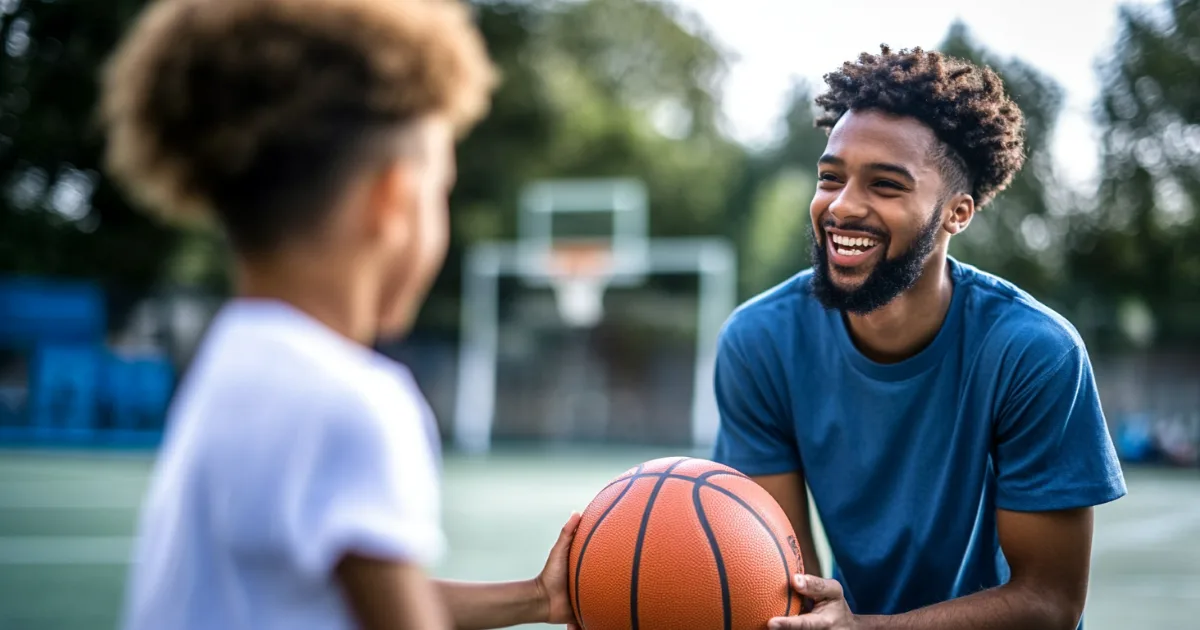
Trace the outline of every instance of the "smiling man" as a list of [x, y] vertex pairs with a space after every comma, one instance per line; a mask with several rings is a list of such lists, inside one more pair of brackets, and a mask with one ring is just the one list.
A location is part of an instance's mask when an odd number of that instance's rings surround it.
[[[772, 620], [771, 628], [1072, 629], [1080, 626], [1088, 584], [1093, 506], [1117, 499], [1127, 492], [1098, 399], [1087, 350], [1070, 323], [1012, 284], [947, 256], [948, 243], [1005, 187], [1023, 164], [1023, 117], [992, 70], [919, 49], [895, 52], [885, 48], [825, 77], [830, 89], [816, 101], [828, 114], [817, 123], [829, 130], [827, 147], [817, 166], [819, 185], [810, 207], [814, 266], [744, 305], [731, 317], [721, 336], [715, 382], [722, 423], [714, 458], [754, 477], [780, 502], [796, 530], [810, 575], [797, 577], [796, 588], [816, 602], [811, 614]], [[805, 484], [810, 488], [834, 556], [833, 580], [822, 579], [814, 549]]]

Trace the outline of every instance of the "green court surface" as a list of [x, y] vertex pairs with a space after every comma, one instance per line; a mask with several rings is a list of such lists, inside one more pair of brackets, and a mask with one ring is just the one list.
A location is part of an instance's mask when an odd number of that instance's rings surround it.
[[[0, 630], [90, 630], [116, 627], [136, 509], [145, 485], [150, 462], [147, 455], [0, 451]], [[437, 574], [463, 579], [511, 579], [531, 576], [540, 568], [560, 526], [572, 510], [581, 510], [599, 488], [615, 475], [645, 459], [672, 453], [625, 449], [586, 450], [505, 451], [479, 460], [448, 456], [445, 473], [445, 522], [452, 550]], [[1200, 475], [1195, 471], [1130, 470], [1127, 474], [1131, 495], [1098, 511], [1092, 583], [1086, 625], [1090, 630], [1195, 628], [1200, 615]]]

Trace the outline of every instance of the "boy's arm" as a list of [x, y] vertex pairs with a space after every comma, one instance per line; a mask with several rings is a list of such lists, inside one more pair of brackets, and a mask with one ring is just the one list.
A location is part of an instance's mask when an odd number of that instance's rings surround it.
[[567, 589], [568, 560], [570, 547], [581, 516], [574, 512], [563, 526], [541, 572], [534, 579], [512, 582], [478, 583], [443, 580], [438, 582], [442, 596], [457, 630], [482, 630], [534, 623], [565, 624], [572, 629], [577, 628]]
[[349, 556], [339, 564], [337, 575], [347, 594], [348, 601], [365, 630], [386, 630], [416, 628], [470, 630], [483, 630], [535, 623], [568, 624], [569, 629], [576, 627], [567, 592], [568, 552], [581, 516], [574, 514], [563, 527], [542, 571], [533, 579], [519, 581], [486, 583], [427, 579], [423, 571], [413, 565]]
[[498, 583], [480, 583], [430, 580], [419, 566], [356, 556], [346, 558], [338, 567], [337, 575], [355, 618], [364, 630], [481, 630], [541, 622], [547, 619], [545, 599], [534, 580]]
[[448, 630], [452, 627], [446, 608], [439, 599], [438, 590], [418, 565], [379, 560], [352, 555], [343, 559], [336, 568], [336, 577], [341, 586], [350, 609], [363, 630], [407, 630], [411, 629]]
[[521, 581], [489, 583], [465, 582], [442, 580], [436, 581], [441, 597], [453, 621], [453, 627], [457, 630], [485, 630], [495, 628], [505, 628], [518, 625], [549, 622], [547, 601], [535, 579]]

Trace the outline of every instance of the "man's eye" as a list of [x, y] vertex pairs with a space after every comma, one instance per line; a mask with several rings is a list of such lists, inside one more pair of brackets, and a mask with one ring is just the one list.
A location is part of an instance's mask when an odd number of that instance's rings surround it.
[[886, 188], [890, 188], [896, 190], [904, 190], [904, 186], [900, 184], [890, 180], [880, 180], [876, 182], [876, 186], [881, 186]]

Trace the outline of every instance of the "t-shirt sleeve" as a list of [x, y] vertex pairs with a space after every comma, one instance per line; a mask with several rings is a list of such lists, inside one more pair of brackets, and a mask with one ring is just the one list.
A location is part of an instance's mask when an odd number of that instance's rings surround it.
[[1126, 493], [1125, 483], [1103, 413], [1087, 353], [1081, 342], [1075, 341], [1063, 351], [1059, 343], [1053, 353], [1019, 362], [997, 420], [994, 458], [998, 479], [997, 508], [1014, 511], [1045, 511], [1094, 506], [1118, 499]]
[[771, 475], [801, 470], [801, 462], [795, 438], [782, 397], [770, 375], [772, 357], [757, 351], [740, 340], [735, 327], [727, 326], [719, 339], [714, 378], [715, 394], [720, 420], [713, 458], [717, 462], [730, 466], [747, 475]]
[[366, 557], [428, 566], [438, 560], [445, 545], [440, 523], [440, 495], [436, 456], [424, 428], [423, 419], [404, 407], [387, 413], [374, 410], [364, 402], [357, 401], [332, 410], [294, 453], [282, 481], [285, 485], [284, 508], [287, 551], [303, 572], [313, 575], [327, 575], [344, 556], [352, 553]]

